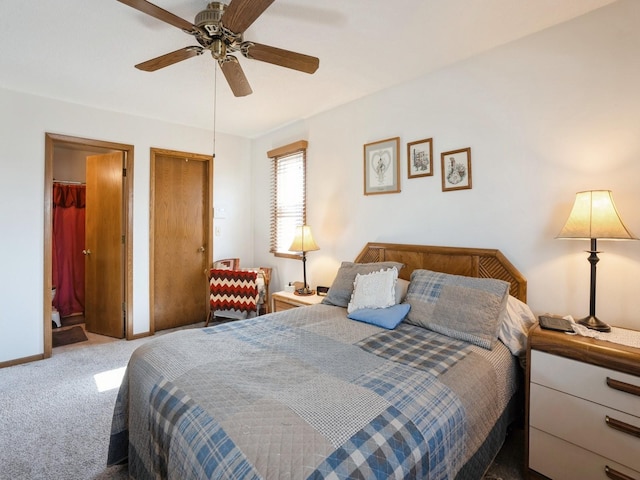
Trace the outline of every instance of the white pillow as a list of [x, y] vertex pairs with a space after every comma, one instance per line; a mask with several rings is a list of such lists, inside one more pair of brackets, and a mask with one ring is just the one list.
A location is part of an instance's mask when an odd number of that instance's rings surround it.
[[395, 288], [398, 275], [398, 271], [395, 267], [390, 269], [373, 272], [366, 274], [357, 274], [354, 283], [354, 289], [349, 303], [347, 307], [348, 313], [365, 308], [385, 308], [396, 304], [396, 297]]
[[526, 349], [528, 335], [528, 331], [536, 321], [536, 318], [529, 306], [513, 296], [509, 296], [505, 310], [504, 310], [500, 327], [498, 334], [499, 339], [509, 348], [513, 355], [518, 356], [524, 354]]

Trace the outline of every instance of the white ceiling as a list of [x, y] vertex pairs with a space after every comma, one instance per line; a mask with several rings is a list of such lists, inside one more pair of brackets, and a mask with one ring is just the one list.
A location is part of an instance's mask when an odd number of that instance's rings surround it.
[[[40, 1], [0, 0], [0, 87], [126, 113], [209, 129], [213, 128], [214, 77], [218, 77], [216, 131], [252, 138], [291, 122], [307, 117], [411, 79], [610, 4], [615, 0], [412, 0], [276, 0], [245, 33], [245, 39], [318, 57], [321, 65], [315, 75], [310, 75], [245, 58], [240, 61], [254, 93], [241, 99], [233, 96], [214, 60], [207, 53], [152, 73], [136, 70], [135, 64], [196, 43], [194, 38], [178, 29], [139, 12], [115, 0], [72, 0]], [[191, 22], [198, 11], [206, 7], [206, 0], [154, 0], [155, 4]]]

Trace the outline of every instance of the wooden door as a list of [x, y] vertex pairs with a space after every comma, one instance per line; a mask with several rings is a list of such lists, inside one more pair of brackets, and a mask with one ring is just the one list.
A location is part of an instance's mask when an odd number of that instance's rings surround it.
[[124, 338], [124, 310], [123, 306], [124, 292], [123, 278], [124, 264], [123, 189], [123, 177], [124, 159], [122, 151], [107, 154], [88, 156], [86, 162], [86, 222], [85, 245], [85, 323], [87, 331], [118, 338]]
[[151, 166], [152, 174], [151, 263], [151, 318], [156, 331], [205, 321], [208, 313], [208, 283], [204, 271], [211, 263], [211, 186], [210, 175], [211, 157], [201, 155], [152, 149]]

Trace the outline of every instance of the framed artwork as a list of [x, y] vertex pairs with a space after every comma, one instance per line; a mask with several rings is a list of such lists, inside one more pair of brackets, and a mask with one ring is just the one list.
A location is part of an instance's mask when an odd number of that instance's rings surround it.
[[415, 178], [433, 175], [433, 163], [432, 158], [433, 154], [432, 147], [432, 138], [429, 138], [409, 143], [407, 145], [407, 154], [408, 178]]
[[470, 147], [441, 153], [442, 189], [442, 191], [447, 191], [467, 189], [472, 189], [471, 151]]
[[395, 193], [400, 192], [400, 167], [398, 159], [399, 146], [400, 140], [398, 137], [388, 139], [375, 142], [364, 145], [364, 195]]

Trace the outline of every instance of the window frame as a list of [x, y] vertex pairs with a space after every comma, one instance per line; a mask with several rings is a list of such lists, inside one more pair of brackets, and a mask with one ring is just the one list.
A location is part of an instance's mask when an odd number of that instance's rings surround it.
[[301, 213], [301, 218], [297, 219], [300, 225], [306, 225], [306, 181], [307, 177], [306, 166], [306, 154], [309, 143], [305, 140], [299, 140], [299, 141], [268, 151], [267, 155], [271, 160], [270, 223], [270, 233], [269, 250], [275, 257], [299, 259], [302, 253], [290, 253], [278, 251], [278, 233], [277, 229], [279, 216], [278, 213], [277, 194], [278, 182], [278, 162], [296, 154], [301, 154], [302, 166], [302, 189], [303, 193]]

